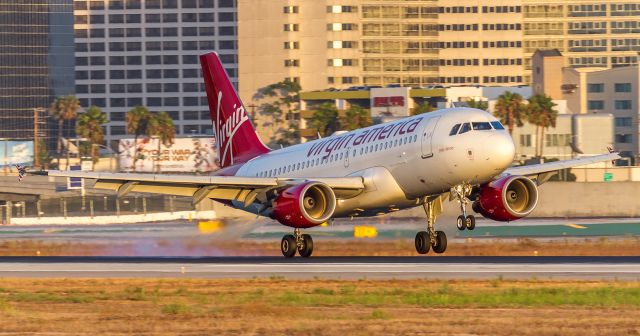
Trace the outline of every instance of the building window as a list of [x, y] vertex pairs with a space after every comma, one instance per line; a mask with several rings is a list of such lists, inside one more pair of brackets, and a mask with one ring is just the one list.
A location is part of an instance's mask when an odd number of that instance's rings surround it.
[[357, 7], [355, 6], [345, 6], [336, 5], [332, 6], [327, 6], [327, 13], [346, 13], [357, 12]]
[[600, 100], [589, 100], [588, 103], [588, 109], [591, 110], [603, 110], [604, 108], [604, 101]]
[[357, 30], [358, 26], [357, 24], [349, 23], [329, 23], [331, 24], [327, 24], [327, 30], [330, 31], [350, 31]]
[[615, 109], [618, 110], [631, 110], [632, 108], [632, 104], [631, 100], [615, 100]]
[[284, 24], [284, 31], [289, 32], [299, 31], [299, 25], [297, 24]]
[[283, 13], [287, 14], [294, 13], [298, 13], [298, 6], [284, 6], [283, 9]]
[[632, 135], [630, 134], [617, 134], [616, 133], [615, 138], [616, 143], [632, 143]]
[[299, 67], [299, 60], [295, 59], [288, 59], [284, 61], [284, 66], [287, 67]]
[[631, 83], [615, 83], [615, 92], [619, 93], [622, 92], [631, 92]]
[[110, 126], [111, 135], [122, 135], [126, 134], [125, 130], [125, 126]]
[[591, 93], [599, 93], [604, 92], [604, 84], [602, 83], [589, 83], [588, 86], [588, 92]]
[[299, 49], [299, 42], [297, 41], [288, 41], [284, 42], [284, 49]]
[[632, 125], [632, 117], [616, 117], [615, 120], [615, 126], [618, 127], [631, 127]]
[[531, 147], [531, 135], [529, 134], [521, 134], [520, 137], [520, 146], [523, 147]]

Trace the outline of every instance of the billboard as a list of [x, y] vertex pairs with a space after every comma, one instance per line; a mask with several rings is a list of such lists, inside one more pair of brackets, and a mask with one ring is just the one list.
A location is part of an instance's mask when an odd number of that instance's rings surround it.
[[[217, 150], [215, 140], [212, 136], [205, 138], [176, 138], [173, 145], [168, 147], [160, 144], [158, 139], [150, 138], [138, 139], [137, 146], [134, 146], [134, 139], [121, 139], [119, 142], [119, 166], [121, 171], [152, 172], [209, 172], [219, 168]], [[135, 163], [135, 170], [133, 165], [136, 152], [138, 158]]]
[[34, 159], [34, 146], [33, 141], [18, 141], [0, 140], [0, 166], [13, 166], [17, 165], [26, 166], [32, 166]]

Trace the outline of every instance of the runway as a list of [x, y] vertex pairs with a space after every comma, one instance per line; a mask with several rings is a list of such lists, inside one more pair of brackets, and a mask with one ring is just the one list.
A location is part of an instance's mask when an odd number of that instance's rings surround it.
[[347, 280], [370, 279], [494, 279], [499, 277], [504, 279], [623, 280], [640, 281], [640, 257], [441, 257], [428, 256], [424, 257], [320, 257], [285, 259], [281, 257], [226, 257], [204, 258], [144, 257], [0, 257], [0, 277], [71, 278], [210, 278], [214, 279], [233, 278], [264, 278], [281, 277], [291, 279], [343, 279]]

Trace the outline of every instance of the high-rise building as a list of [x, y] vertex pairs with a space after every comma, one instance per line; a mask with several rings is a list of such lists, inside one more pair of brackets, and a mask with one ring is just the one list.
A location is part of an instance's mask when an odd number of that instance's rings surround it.
[[[18, 1], [0, 0], [0, 64], [0, 138], [34, 139], [34, 109], [47, 109], [56, 96], [73, 94], [74, 90], [73, 71], [74, 67], [73, 26], [73, 7], [72, 0], [26, 0]], [[65, 125], [65, 134], [73, 133], [73, 129], [71, 123]], [[39, 112], [40, 117], [44, 117], [44, 113]]]
[[240, 95], [246, 101], [250, 101], [257, 89], [288, 78], [299, 82], [305, 91], [356, 86], [428, 86], [433, 84], [460, 85], [511, 86], [531, 83], [531, 58], [537, 49], [557, 49], [567, 56], [566, 66], [576, 67], [593, 66], [613, 67], [637, 64], [640, 47], [640, 2], [628, 0], [403, 0], [291, 0], [278, 5], [269, 0], [238, 0], [239, 30], [239, 72]]
[[165, 111], [173, 118], [178, 135], [212, 134], [212, 126], [199, 61], [199, 55], [214, 50], [218, 52], [233, 82], [237, 84], [237, 29], [235, 0], [101, 0], [95, 1], [75, 0], [76, 84], [77, 95], [83, 106], [95, 105], [101, 107], [109, 116], [106, 135], [108, 141], [130, 136], [126, 134], [126, 112], [138, 105], [146, 106], [152, 111]]

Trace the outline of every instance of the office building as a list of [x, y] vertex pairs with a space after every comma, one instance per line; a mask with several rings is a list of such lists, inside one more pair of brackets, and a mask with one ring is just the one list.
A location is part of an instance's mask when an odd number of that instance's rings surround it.
[[[73, 7], [72, 0], [30, 0], [16, 1], [0, 0], [0, 7], [0, 92], [0, 138], [23, 139], [34, 139], [34, 109], [43, 109], [47, 109], [56, 96], [73, 94], [74, 90], [73, 71], [74, 67], [73, 22]], [[43, 123], [39, 123], [41, 130], [39, 136], [45, 137], [48, 135], [45, 130], [57, 131], [57, 126], [49, 127]], [[65, 123], [64, 128], [66, 136], [73, 133], [73, 123]], [[42, 122], [47, 113], [42, 110], [38, 113]]]
[[333, 88], [342, 89], [354, 86], [389, 86], [428, 87], [434, 84], [500, 86], [526, 85], [532, 82], [532, 57], [537, 49], [557, 49], [565, 55], [564, 66], [577, 67], [593, 66], [616, 67], [636, 64], [640, 45], [640, 22], [636, 19], [640, 11], [640, 2], [627, 0], [515, 0], [511, 1], [501, 0], [424, 0], [420, 1], [368, 0], [293, 0], [278, 4], [265, 0], [238, 0], [239, 30], [239, 81], [241, 98], [248, 104], [259, 106], [260, 102], [249, 103], [259, 88], [286, 79], [299, 82], [305, 92]]
[[152, 111], [165, 111], [173, 118], [178, 135], [191, 135], [212, 134], [212, 126], [199, 61], [199, 55], [214, 50], [218, 52], [233, 82], [237, 85], [237, 39], [236, 8], [234, 0], [108, 0], [91, 1], [75, 0], [76, 86], [77, 95], [84, 107], [94, 105], [101, 107], [108, 114], [110, 121], [107, 127], [106, 138], [108, 142], [127, 137], [125, 120], [127, 111], [138, 105], [145, 105]]

